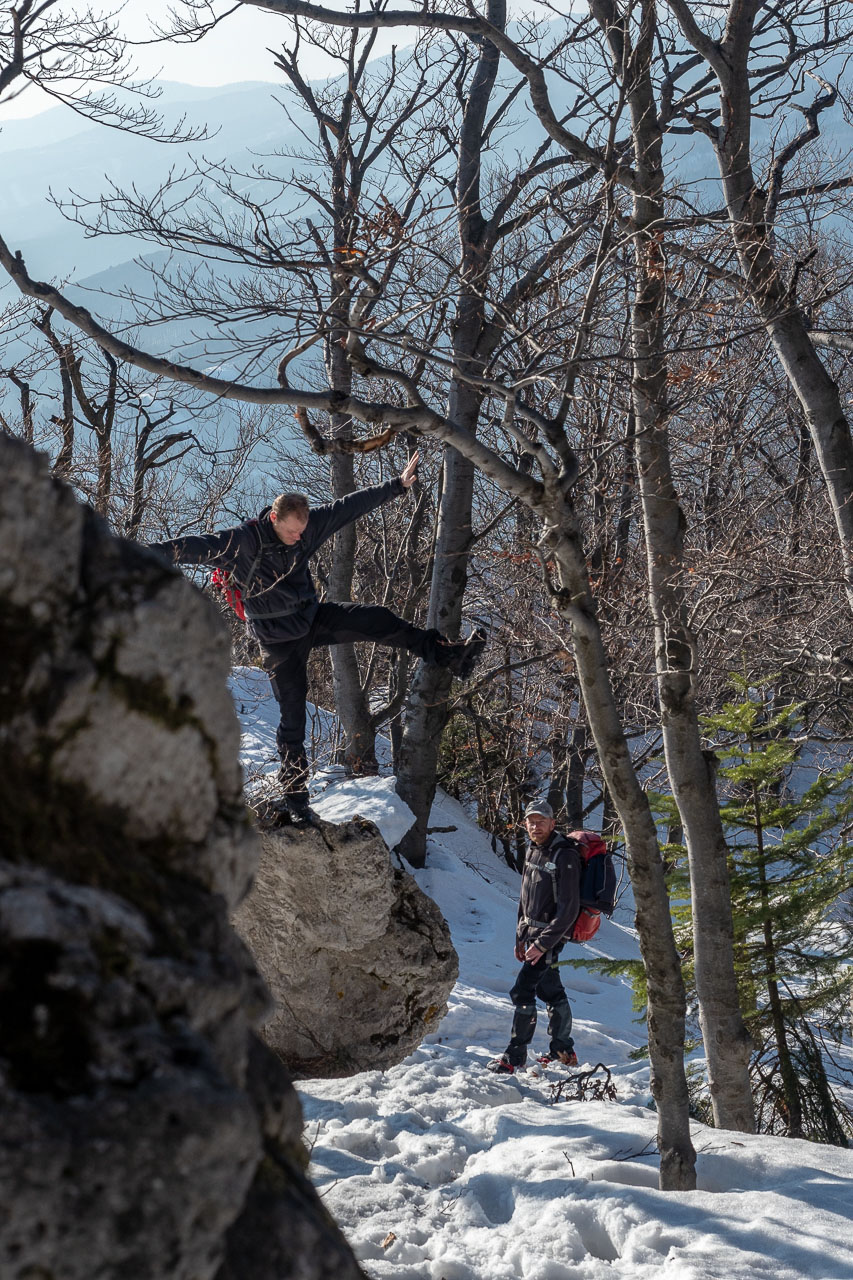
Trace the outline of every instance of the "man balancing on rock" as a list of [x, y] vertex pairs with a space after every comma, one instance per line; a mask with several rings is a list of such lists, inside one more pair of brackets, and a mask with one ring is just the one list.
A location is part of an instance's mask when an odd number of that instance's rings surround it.
[[282, 788], [281, 814], [300, 826], [310, 822], [307, 758], [305, 748], [308, 655], [313, 648], [364, 640], [403, 649], [464, 679], [470, 675], [486, 644], [485, 633], [476, 630], [467, 641], [452, 644], [435, 629], [420, 629], [383, 606], [320, 601], [309, 567], [310, 556], [340, 529], [392, 499], [403, 495], [415, 481], [418, 453], [414, 454], [400, 476], [313, 509], [303, 493], [282, 493], [257, 518], [216, 533], [183, 537], [151, 545], [177, 564], [209, 565], [226, 572], [241, 594], [247, 625], [261, 646], [263, 661], [281, 714], [276, 743], [282, 761], [278, 777]]

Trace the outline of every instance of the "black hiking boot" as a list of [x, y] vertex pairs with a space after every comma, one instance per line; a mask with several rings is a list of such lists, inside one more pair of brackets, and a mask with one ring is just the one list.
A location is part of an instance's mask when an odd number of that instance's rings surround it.
[[251, 805], [257, 825], [262, 829], [267, 830], [284, 827], [291, 827], [295, 829], [305, 829], [319, 824], [319, 816], [310, 806], [307, 799], [299, 798], [280, 797], [278, 798], [261, 798]]
[[443, 642], [438, 649], [439, 664], [448, 669], [461, 680], [468, 680], [486, 647], [488, 638], [484, 629], [476, 628], [468, 639], [459, 643]]
[[259, 797], [252, 801], [249, 806], [259, 830], [268, 830], [291, 825], [290, 815], [283, 798]]
[[317, 826], [319, 822], [319, 815], [310, 807], [308, 795], [300, 794], [285, 795], [283, 804], [289, 816], [289, 820], [292, 826], [303, 829], [312, 826]]
[[282, 827], [304, 828], [319, 823], [319, 816], [310, 807], [308, 790], [304, 783], [304, 773], [295, 774], [292, 768], [282, 766], [278, 771], [275, 782], [268, 778], [265, 788], [250, 803], [257, 825], [266, 830]]

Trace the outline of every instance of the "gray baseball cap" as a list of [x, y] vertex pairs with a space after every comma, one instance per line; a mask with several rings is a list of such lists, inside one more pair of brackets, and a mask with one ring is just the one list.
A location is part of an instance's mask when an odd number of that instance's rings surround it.
[[525, 818], [532, 815], [540, 815], [550, 819], [554, 816], [552, 807], [547, 801], [541, 800], [532, 800], [526, 807], [524, 813]]

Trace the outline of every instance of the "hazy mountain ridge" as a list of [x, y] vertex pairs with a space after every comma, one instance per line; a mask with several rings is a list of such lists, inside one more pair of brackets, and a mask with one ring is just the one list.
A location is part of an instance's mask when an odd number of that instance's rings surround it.
[[[194, 142], [162, 143], [78, 120], [66, 108], [56, 108], [39, 117], [4, 123], [0, 137], [4, 180], [0, 202], [0, 221], [6, 241], [22, 252], [31, 273], [40, 277], [75, 275], [79, 280], [123, 263], [155, 247], [127, 236], [86, 237], [84, 230], [65, 220], [50, 196], [64, 200], [72, 190], [85, 199], [94, 199], [112, 183], [119, 187], [135, 185], [144, 194], [155, 190], [173, 170], [180, 173], [196, 162], [224, 158], [235, 166], [249, 168], [257, 157], [252, 152], [268, 152], [295, 144], [300, 134], [271, 95], [278, 87], [266, 82], [201, 90], [185, 85], [166, 85], [158, 103], [167, 125], [176, 126], [184, 114], [187, 129], [205, 125], [209, 136]], [[288, 105], [292, 115], [298, 119], [297, 103]], [[73, 133], [66, 132], [74, 122], [81, 126]]]

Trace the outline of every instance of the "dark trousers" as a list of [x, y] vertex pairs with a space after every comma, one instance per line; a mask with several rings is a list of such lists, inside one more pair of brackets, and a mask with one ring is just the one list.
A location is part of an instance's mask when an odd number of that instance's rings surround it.
[[428, 661], [435, 661], [439, 632], [414, 626], [384, 607], [351, 603], [321, 603], [308, 632], [297, 639], [264, 645], [264, 667], [269, 676], [281, 717], [277, 732], [277, 745], [282, 763], [282, 779], [288, 794], [307, 798], [308, 763], [305, 748], [307, 681], [307, 663], [311, 649], [343, 643], [367, 641], [407, 650]]
[[526, 1062], [528, 1046], [532, 1040], [537, 1022], [537, 998], [545, 1003], [548, 1015], [549, 1051], [553, 1057], [559, 1052], [571, 1052], [575, 1044], [571, 1036], [572, 1016], [567, 996], [554, 961], [561, 948], [555, 948], [533, 964], [525, 961], [510, 992], [510, 997], [515, 1008], [511, 1038], [505, 1054], [513, 1066], [522, 1066]]

